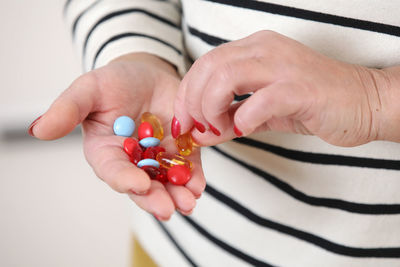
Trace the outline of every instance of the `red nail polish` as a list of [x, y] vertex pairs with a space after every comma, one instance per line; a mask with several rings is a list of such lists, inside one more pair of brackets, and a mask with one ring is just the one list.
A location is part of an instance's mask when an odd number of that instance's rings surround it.
[[235, 134], [239, 137], [241, 137], [243, 134], [236, 126], [235, 124], [234, 126], [234, 130]]
[[131, 190], [130, 190], [133, 194], [138, 195], [145, 195], [149, 192], [147, 191], [138, 191], [140, 192], [134, 191], [133, 189]]
[[220, 131], [210, 124], [209, 125], [209, 126], [211, 130], [215, 135], [220, 136], [221, 135]]
[[29, 135], [32, 135], [30, 136], [34, 137], [33, 132], [33, 128], [37, 123], [42, 116], [42, 115], [40, 116], [33, 121], [28, 128], [28, 131], [27, 131]]
[[206, 132], [204, 131], [206, 130], [204, 125], [203, 124], [199, 122], [194, 119], [193, 119], [195, 127], [196, 127], [196, 129], [202, 133]]
[[178, 120], [177, 120], [175, 116], [174, 117], [171, 124], [171, 133], [173, 137], [174, 138], [176, 139], [180, 134], [180, 124]]

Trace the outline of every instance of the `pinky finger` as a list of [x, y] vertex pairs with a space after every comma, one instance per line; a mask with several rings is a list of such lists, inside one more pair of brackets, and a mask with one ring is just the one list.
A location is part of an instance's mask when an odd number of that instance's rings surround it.
[[281, 82], [272, 84], [257, 91], [242, 104], [237, 110], [234, 115], [234, 127], [244, 135], [248, 135], [252, 133], [272, 118], [277, 119], [289, 118], [301, 120], [304, 113], [308, 110], [311, 105], [312, 97], [309, 96], [309, 91], [298, 87], [294, 84]]
[[160, 182], [152, 180], [151, 183], [150, 189], [146, 195], [128, 194], [131, 200], [133, 200], [139, 207], [148, 212], [154, 215], [157, 219], [162, 220], [168, 220], [175, 211], [175, 207], [174, 203], [169, 194], [165, 188]]

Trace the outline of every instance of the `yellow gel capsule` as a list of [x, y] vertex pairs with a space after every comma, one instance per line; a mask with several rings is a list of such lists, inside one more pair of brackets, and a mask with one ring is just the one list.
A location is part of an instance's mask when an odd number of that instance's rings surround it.
[[162, 140], [163, 138], [164, 133], [162, 125], [158, 117], [153, 114], [149, 112], [146, 112], [142, 114], [141, 118], [141, 122], [148, 122], [152, 125], [153, 131], [153, 137], [158, 138], [156, 139]]
[[176, 138], [175, 142], [178, 149], [180, 155], [184, 156], [188, 156], [192, 153], [193, 149], [193, 141], [190, 132], [187, 132], [187, 133], [180, 135]]
[[174, 154], [166, 152], [159, 152], [156, 157], [156, 159], [160, 164], [163, 167], [167, 169], [171, 168], [172, 166], [179, 165], [183, 165], [190, 169], [191, 171], [192, 167], [192, 162], [177, 154]]

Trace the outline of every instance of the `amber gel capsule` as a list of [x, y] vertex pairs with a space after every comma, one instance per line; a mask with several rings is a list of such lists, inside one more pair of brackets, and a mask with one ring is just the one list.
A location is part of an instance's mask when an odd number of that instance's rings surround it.
[[160, 164], [163, 167], [167, 169], [171, 168], [172, 166], [181, 165], [186, 166], [190, 171], [192, 168], [192, 162], [177, 154], [175, 154], [164, 152], [159, 152], [156, 157], [156, 159]]
[[187, 133], [180, 135], [175, 139], [176, 146], [178, 149], [180, 155], [184, 156], [188, 156], [192, 153], [193, 149], [194, 143], [191, 136], [190, 132], [187, 132]]
[[146, 122], [150, 123], [153, 129], [153, 137], [158, 138], [156, 139], [162, 140], [164, 135], [164, 133], [162, 125], [158, 117], [153, 114], [149, 112], [146, 112], [142, 114], [141, 119], [141, 123]]

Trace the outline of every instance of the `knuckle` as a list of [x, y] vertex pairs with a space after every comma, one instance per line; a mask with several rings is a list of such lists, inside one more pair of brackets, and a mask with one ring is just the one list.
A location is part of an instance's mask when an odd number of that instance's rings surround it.
[[271, 30], [261, 30], [252, 34], [250, 37], [256, 40], [263, 40], [267, 39], [270, 40], [275, 38], [278, 34], [275, 32]]
[[198, 68], [202, 70], [206, 70], [211, 69], [212, 65], [216, 62], [216, 57], [215, 52], [209, 52], [198, 59], [195, 64], [196, 64]]
[[228, 82], [232, 79], [233, 75], [235, 75], [236, 71], [235, 65], [231, 62], [227, 62], [217, 67], [217, 68], [213, 76], [212, 82], [219, 85], [222, 84], [224, 84]]

